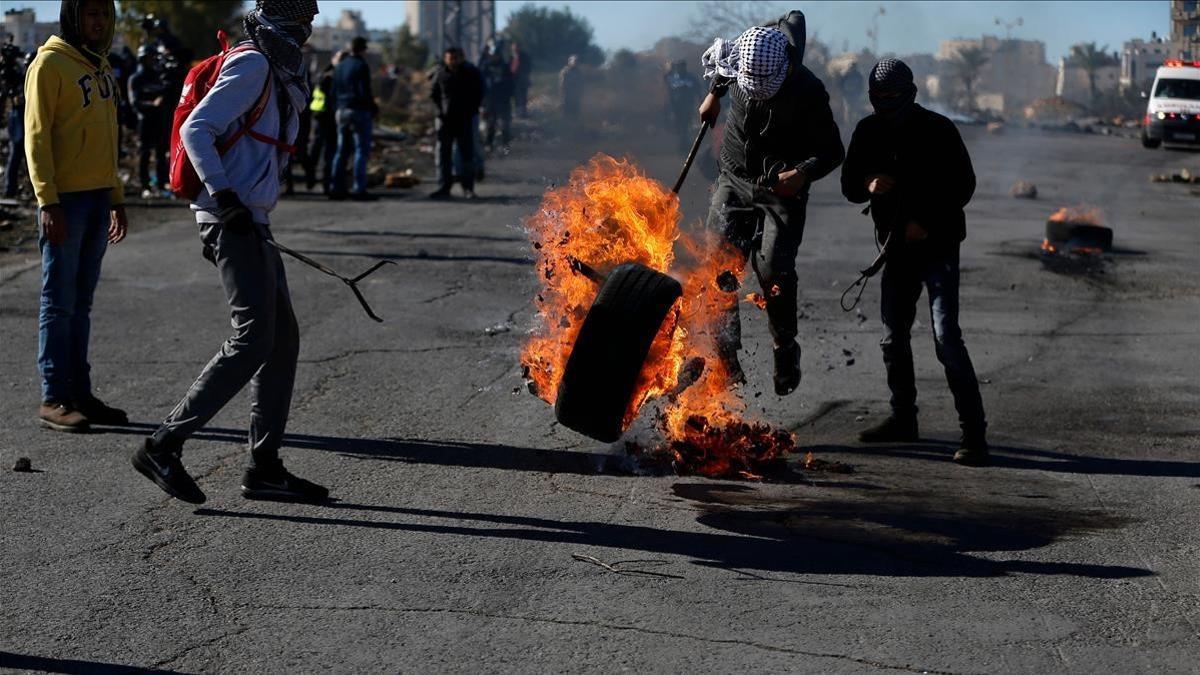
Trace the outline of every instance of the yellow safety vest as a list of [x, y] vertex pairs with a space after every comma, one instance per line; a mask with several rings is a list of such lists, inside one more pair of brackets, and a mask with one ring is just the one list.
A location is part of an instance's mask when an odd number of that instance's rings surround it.
[[324, 91], [320, 87], [314, 88], [312, 100], [309, 107], [312, 112], [317, 113], [325, 112], [326, 106], [326, 96]]

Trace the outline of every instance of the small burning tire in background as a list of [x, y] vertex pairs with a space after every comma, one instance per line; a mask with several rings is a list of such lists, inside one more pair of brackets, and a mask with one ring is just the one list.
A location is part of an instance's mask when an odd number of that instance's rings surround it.
[[682, 294], [681, 284], [669, 276], [638, 263], [628, 263], [616, 267], [605, 279], [576, 339], [561, 381], [555, 406], [556, 417], [565, 427], [603, 442], [615, 442], [623, 432], [624, 417], [651, 345], [673, 305]]
[[1113, 241], [1113, 232], [1110, 228], [1089, 223], [1074, 222], [1075, 221], [1048, 221], [1046, 225], [1046, 234], [1045, 239], [1050, 243], [1062, 248], [1068, 246], [1085, 247], [1102, 251], [1111, 251]]

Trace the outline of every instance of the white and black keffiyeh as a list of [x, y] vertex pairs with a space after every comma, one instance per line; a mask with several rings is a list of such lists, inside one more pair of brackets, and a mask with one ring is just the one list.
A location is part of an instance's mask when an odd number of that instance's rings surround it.
[[[318, 11], [316, 0], [257, 0], [255, 8], [245, 14], [243, 23], [247, 35], [271, 62], [272, 66], [289, 80], [297, 84], [304, 79], [305, 72], [304, 56], [301, 48], [311, 35], [312, 20]], [[307, 86], [299, 85], [303, 87], [307, 95]]]
[[779, 91], [788, 74], [788, 41], [782, 32], [774, 28], [752, 27], [732, 42], [717, 38], [701, 58], [705, 78], [711, 78], [716, 75], [737, 80], [739, 87], [750, 97], [757, 100], [767, 100]]

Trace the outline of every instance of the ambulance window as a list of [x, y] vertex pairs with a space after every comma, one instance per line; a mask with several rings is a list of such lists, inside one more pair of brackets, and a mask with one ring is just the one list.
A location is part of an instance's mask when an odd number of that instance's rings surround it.
[[1158, 82], [1157, 86], [1154, 92], [1154, 97], [1200, 100], [1200, 80], [1169, 79], [1165, 78], [1161, 78]]

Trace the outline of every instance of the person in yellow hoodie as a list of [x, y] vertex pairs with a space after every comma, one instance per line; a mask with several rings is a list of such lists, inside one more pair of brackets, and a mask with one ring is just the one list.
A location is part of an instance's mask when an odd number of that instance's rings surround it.
[[118, 145], [117, 110], [119, 88], [106, 56], [115, 32], [115, 7], [112, 0], [62, 0], [60, 18], [61, 34], [49, 37], [28, 69], [25, 90], [25, 147], [29, 173], [38, 202], [43, 273], [39, 326], [39, 369], [43, 380], [39, 420], [44, 427], [60, 431], [86, 431], [90, 424], [127, 424], [126, 414], [101, 402], [93, 395], [88, 358], [91, 307], [107, 245], [123, 240], [127, 230], [123, 188], [117, 172]]

